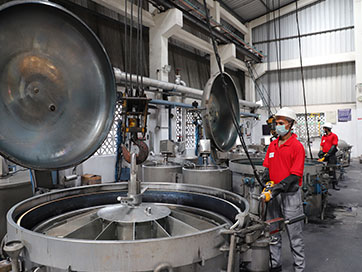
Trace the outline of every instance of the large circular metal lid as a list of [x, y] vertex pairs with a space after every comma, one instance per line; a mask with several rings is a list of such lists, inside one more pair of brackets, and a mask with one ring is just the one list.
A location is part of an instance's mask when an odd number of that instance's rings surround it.
[[238, 126], [240, 122], [240, 109], [236, 86], [230, 75], [224, 73], [224, 77], [226, 82], [229, 99], [232, 105], [229, 104], [223, 86], [221, 74], [219, 73], [212, 77], [207, 83], [203, 94], [202, 107], [207, 108], [203, 115], [203, 119], [206, 137], [212, 140], [212, 141], [220, 151], [227, 151], [232, 148], [237, 138], [237, 131], [232, 120], [232, 107], [237, 117]]
[[35, 169], [43, 170], [67, 168], [78, 164], [92, 155], [104, 141], [112, 124], [116, 98], [116, 88], [113, 70], [108, 57], [102, 45], [93, 32], [77, 17], [60, 6], [46, 1], [13, 1], [0, 7], [0, 128], [0, 154], [18, 164]]

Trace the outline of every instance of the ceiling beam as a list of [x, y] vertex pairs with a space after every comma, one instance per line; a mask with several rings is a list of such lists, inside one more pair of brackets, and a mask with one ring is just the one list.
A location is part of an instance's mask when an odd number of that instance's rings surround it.
[[[248, 26], [252, 29], [260, 25], [264, 24], [268, 22], [268, 18], [272, 18], [275, 19], [295, 11], [296, 7], [295, 2], [292, 3], [281, 8], [273, 11], [271, 13], [275, 13], [273, 17], [270, 13], [269, 13], [259, 17], [253, 20], [248, 23]], [[322, 0], [298, 0], [298, 9], [300, 9], [306, 6], [313, 4], [313, 3], [321, 1]], [[280, 9], [280, 14], [279, 12]]]

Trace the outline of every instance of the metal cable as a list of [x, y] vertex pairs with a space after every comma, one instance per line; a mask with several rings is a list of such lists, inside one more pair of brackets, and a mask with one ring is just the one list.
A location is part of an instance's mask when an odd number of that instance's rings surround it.
[[[134, 0], [131, 0], [131, 7], [130, 24], [130, 33], [129, 50], [129, 67], [130, 79], [131, 79], [132, 69], [132, 58], [133, 38], [133, 18], [134, 20], [133, 11]], [[130, 84], [131, 85], [130, 96], [133, 96], [133, 82], [134, 81], [130, 80], [131, 81]]]
[[140, 36], [140, 0], [138, 0], [137, 3], [138, 8], [137, 11], [137, 30], [136, 51], [136, 70], [137, 80], [136, 78], [137, 86], [138, 91], [140, 87], [140, 81], [139, 77], [140, 73]]
[[[279, 96], [280, 102], [279, 100], [279, 105], [280, 109], [282, 107], [281, 88], [281, 80], [280, 76], [281, 76], [280, 72], [281, 68], [280, 65], [281, 65], [280, 61], [280, 57], [279, 52], [280, 49], [278, 45], [278, 43], [277, 41], [275, 43], [276, 57], [277, 69], [277, 73], [279, 89]], [[275, 0], [272, 1], [272, 6], [273, 12], [272, 10], [273, 18], [274, 36], [276, 41], [277, 40], [277, 31], [276, 20], [275, 13], [274, 8], [275, 10], [275, 3], [274, 5]], [[280, 17], [279, 19], [279, 37], [280, 35]], [[270, 12], [270, 9], [269, 10]]]
[[280, 8], [281, 10], [280, 4], [280, 0], [278, 0], [278, 8], [279, 6], [278, 13], [279, 31], [279, 42], [278, 40], [279, 48], [279, 84], [280, 88], [279, 92], [280, 102], [280, 108], [282, 108], [282, 72], [281, 63], [282, 59], [281, 54], [282, 54], [281, 45], [281, 21]]
[[309, 129], [307, 115], [308, 115], [307, 108], [306, 96], [305, 85], [304, 76], [303, 61], [302, 56], [301, 39], [299, 22], [298, 13], [298, 1], [295, 1], [296, 7], [296, 20], [298, 35], [299, 53], [301, 69], [302, 88], [303, 90], [304, 110], [305, 112], [304, 117], [305, 115], [305, 120], [307, 135], [307, 143], [311, 159], [313, 159], [313, 155], [311, 150], [310, 139]]
[[144, 70], [144, 59], [143, 48], [144, 50], [143, 41], [143, 0], [141, 0], [141, 10], [140, 14], [141, 20], [141, 28], [140, 32], [141, 46], [141, 80], [141, 96], [145, 95], [144, 94], [143, 78]]
[[206, 0], [203, 0], [206, 15], [206, 19], [209, 30], [215, 56], [218, 66], [221, 78], [223, 83], [223, 87], [225, 94], [227, 102], [230, 106], [230, 110], [233, 123], [238, 134], [240, 141], [249, 161], [254, 173], [254, 175], [256, 179], [261, 187], [264, 187], [261, 181], [257, 171], [248, 151], [245, 141], [243, 137], [241, 129], [239, 125], [238, 124], [237, 118], [241, 117], [237, 117], [232, 103], [231, 102], [230, 95], [228, 91], [227, 90], [227, 83], [226, 83], [223, 71], [221, 64], [221, 60], [218, 51], [216, 42], [212, 32], [212, 28], [210, 22]]
[[128, 69], [127, 65], [128, 63], [128, 43], [127, 39], [128, 35], [127, 24], [128, 15], [127, 4], [128, 0], [125, 0], [125, 7], [124, 24], [124, 52], [125, 56], [124, 61], [124, 70], [126, 74], [125, 81], [125, 89], [127, 93], [128, 83], [128, 75], [127, 77]]

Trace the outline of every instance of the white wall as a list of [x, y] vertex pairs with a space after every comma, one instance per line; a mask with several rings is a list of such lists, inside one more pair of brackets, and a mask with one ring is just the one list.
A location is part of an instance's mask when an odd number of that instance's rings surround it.
[[102, 178], [102, 183], [114, 182], [115, 178], [115, 170], [116, 156], [114, 155], [102, 155], [100, 156], [93, 156], [87, 160], [82, 164], [83, 170], [83, 174], [91, 174], [100, 175]]

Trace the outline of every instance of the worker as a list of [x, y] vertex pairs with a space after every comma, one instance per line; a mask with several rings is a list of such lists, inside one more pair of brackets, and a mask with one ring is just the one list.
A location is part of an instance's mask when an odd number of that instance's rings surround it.
[[[299, 189], [302, 184], [302, 178], [304, 169], [305, 151], [303, 146], [298, 140], [292, 129], [296, 119], [296, 113], [288, 107], [283, 107], [275, 114], [276, 122], [276, 132], [279, 136], [269, 145], [266, 156], [263, 163], [265, 169], [262, 181], [268, 184], [269, 192], [266, 188], [261, 195], [267, 203], [267, 212], [266, 216], [268, 220], [281, 217], [286, 219], [290, 219], [303, 214], [303, 209], [301, 197], [301, 193]], [[304, 244], [302, 232], [303, 228], [303, 221], [285, 226], [290, 242], [290, 246], [294, 260], [294, 270], [300, 272], [305, 270], [305, 263]], [[282, 245], [281, 234], [277, 232], [274, 236], [270, 246], [271, 266], [271, 271], [282, 271], [282, 261], [281, 257]], [[271, 224], [271, 231], [278, 227]]]
[[320, 148], [318, 155], [320, 159], [319, 161], [323, 161], [327, 162], [327, 166], [329, 167], [329, 175], [332, 179], [333, 189], [338, 190], [340, 190], [336, 176], [336, 169], [337, 159], [336, 155], [338, 143], [338, 136], [332, 132], [332, 124], [328, 122], [326, 122], [323, 126], [324, 134], [321, 141]]

